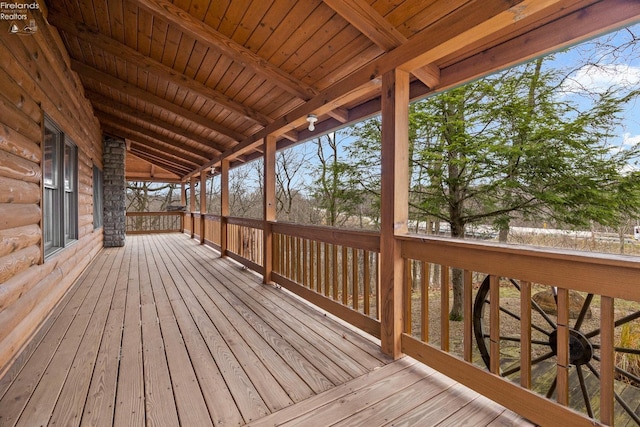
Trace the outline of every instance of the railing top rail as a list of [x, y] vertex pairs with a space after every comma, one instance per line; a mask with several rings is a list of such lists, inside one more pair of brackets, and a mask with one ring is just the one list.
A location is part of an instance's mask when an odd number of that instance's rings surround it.
[[341, 229], [333, 227], [321, 226], [298, 225], [289, 223], [271, 222], [273, 232], [333, 244], [351, 247], [376, 252], [380, 252], [380, 237], [379, 233], [375, 232], [360, 230]]
[[227, 223], [230, 224], [242, 226], [259, 229], [262, 229], [264, 224], [263, 220], [259, 219], [250, 218], [232, 217], [227, 217]]
[[184, 212], [177, 211], [179, 212], [171, 211], [164, 211], [142, 212], [133, 212], [127, 211], [125, 216], [181, 216], [185, 213]]

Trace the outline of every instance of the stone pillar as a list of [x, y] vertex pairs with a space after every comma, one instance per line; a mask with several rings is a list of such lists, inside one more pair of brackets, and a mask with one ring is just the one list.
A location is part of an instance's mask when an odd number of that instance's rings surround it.
[[126, 229], [126, 198], [125, 165], [126, 148], [125, 141], [121, 139], [105, 135], [103, 138], [103, 167], [104, 197], [104, 247], [120, 247], [125, 245]]

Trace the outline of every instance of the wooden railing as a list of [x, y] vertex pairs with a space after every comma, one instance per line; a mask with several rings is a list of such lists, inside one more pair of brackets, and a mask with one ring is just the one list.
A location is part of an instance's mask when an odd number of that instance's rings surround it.
[[255, 271], [263, 273], [263, 254], [263, 221], [259, 220], [243, 218], [229, 217], [227, 220], [227, 255], [249, 268]]
[[[616, 357], [626, 354], [640, 363], [638, 340], [631, 344], [620, 343], [621, 329], [628, 326], [640, 327], [640, 258], [605, 255], [418, 236], [398, 236], [404, 261], [402, 351], [539, 424], [593, 425], [595, 419], [607, 424], [640, 424], [629, 412], [640, 410], [640, 374], [621, 367]], [[380, 237], [377, 233], [269, 222], [269, 228], [273, 235], [272, 281], [377, 338], [381, 336], [380, 287]], [[204, 242], [218, 248], [225, 241], [227, 255], [257, 272], [264, 273], [263, 221], [205, 215]], [[453, 277], [461, 279], [463, 321], [449, 321], [453, 289]], [[535, 298], [547, 292], [557, 312], [549, 314]], [[576, 314], [571, 301], [576, 297], [581, 301]], [[225, 228], [226, 236], [219, 234]]]
[[180, 232], [184, 228], [183, 223], [183, 212], [126, 212], [126, 233], [131, 234], [159, 233]]
[[[564, 425], [593, 425], [586, 415], [609, 424], [640, 424], [637, 414], [640, 391], [638, 373], [616, 363], [614, 352], [640, 360], [639, 340], [632, 344], [620, 342], [620, 329], [633, 324], [640, 329], [640, 259], [545, 249], [539, 249], [436, 238], [399, 237], [405, 264], [403, 352], [427, 364], [537, 423], [554, 426], [560, 419]], [[449, 321], [453, 274], [461, 275], [464, 322]], [[543, 305], [543, 296], [548, 296], [556, 312]], [[585, 414], [579, 415], [565, 407], [571, 407]]]
[[379, 237], [377, 233], [367, 233], [324, 227], [315, 227], [278, 223], [273, 223], [274, 242], [273, 281], [304, 297], [319, 306], [376, 337], [380, 337], [379, 306], [379, 276], [378, 272], [379, 258]]

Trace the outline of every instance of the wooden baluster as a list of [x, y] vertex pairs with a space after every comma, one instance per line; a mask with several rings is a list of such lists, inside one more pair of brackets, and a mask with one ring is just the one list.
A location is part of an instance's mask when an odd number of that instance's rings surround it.
[[408, 259], [404, 259], [404, 266], [403, 295], [404, 299], [403, 303], [404, 309], [404, 332], [410, 335], [412, 334], [412, 302], [411, 297], [413, 285], [412, 275], [411, 273], [413, 260]]
[[365, 250], [363, 253], [363, 263], [364, 267], [363, 276], [363, 295], [364, 315], [370, 315], [370, 252]]
[[358, 311], [359, 307], [359, 286], [358, 273], [359, 267], [358, 263], [359, 259], [358, 250], [354, 248], [351, 249], [352, 257], [352, 288], [353, 304], [352, 306], [354, 310]]
[[604, 424], [609, 425], [613, 425], [614, 421], [614, 370], [615, 366], [614, 341], [614, 298], [601, 296], [600, 339], [601, 350], [600, 355], [600, 421]]
[[342, 287], [342, 301], [343, 305], [348, 305], [348, 254], [346, 246], [342, 246], [341, 258], [342, 270], [342, 281], [341, 279]]
[[491, 274], [490, 279], [490, 289], [489, 293], [490, 297], [490, 359], [490, 371], [495, 374], [499, 374], [500, 370], [500, 305], [500, 277]]
[[449, 306], [450, 284], [450, 280], [449, 267], [443, 265], [441, 268], [441, 307], [440, 319], [441, 339], [441, 350], [448, 352], [449, 350]]
[[521, 307], [520, 314], [521, 318], [520, 325], [521, 338], [520, 359], [520, 385], [525, 388], [531, 388], [531, 356], [532, 352], [531, 341], [532, 336], [531, 303], [531, 284], [527, 281], [520, 281], [520, 288]]
[[464, 270], [463, 287], [463, 334], [463, 357], [465, 361], [472, 362], [473, 344], [473, 309], [472, 292], [473, 272], [468, 270]]
[[429, 273], [429, 265], [422, 260], [420, 264], [421, 268], [421, 314], [421, 340], [425, 342], [429, 342]]
[[568, 406], [569, 402], [569, 345], [569, 289], [557, 288], [557, 306], [558, 310], [557, 321], [557, 386], [556, 390], [557, 394], [557, 400], [561, 405]]

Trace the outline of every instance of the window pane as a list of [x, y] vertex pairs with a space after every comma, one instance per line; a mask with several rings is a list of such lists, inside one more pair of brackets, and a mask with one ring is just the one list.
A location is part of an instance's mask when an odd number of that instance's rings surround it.
[[57, 176], [56, 172], [57, 168], [57, 141], [58, 137], [57, 133], [46, 127], [45, 126], [44, 143], [44, 156], [43, 177], [45, 186], [53, 187], [57, 186]]
[[69, 144], [65, 144], [64, 149], [64, 175], [65, 191], [72, 191], [75, 186], [74, 182], [75, 162], [75, 156], [74, 154], [75, 148]]

